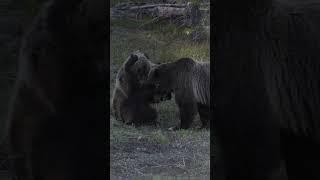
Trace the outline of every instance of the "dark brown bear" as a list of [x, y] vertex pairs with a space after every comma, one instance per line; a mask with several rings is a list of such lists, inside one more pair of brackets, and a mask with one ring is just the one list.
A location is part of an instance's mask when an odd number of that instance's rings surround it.
[[[151, 68], [157, 65], [152, 63], [146, 55], [140, 51], [136, 51], [131, 54], [125, 62], [118, 72], [116, 79], [116, 83], [112, 99], [112, 109], [114, 114], [117, 119], [127, 124], [133, 124], [138, 125], [143, 124], [156, 123], [158, 115], [155, 109], [151, 107], [150, 103], [159, 102], [161, 95], [156, 93], [154, 86], [144, 83]], [[166, 98], [170, 98], [168, 95]]]
[[210, 103], [210, 62], [198, 62], [193, 60], [189, 58], [182, 58], [174, 62], [166, 63], [157, 66], [152, 69], [149, 74], [148, 78], [148, 82], [157, 86], [157, 90], [162, 94], [173, 92], [175, 95], [175, 100], [179, 108], [180, 117], [181, 121], [181, 128], [185, 129], [189, 128], [196, 114], [199, 113], [202, 124], [203, 127], [207, 127], [209, 121]]

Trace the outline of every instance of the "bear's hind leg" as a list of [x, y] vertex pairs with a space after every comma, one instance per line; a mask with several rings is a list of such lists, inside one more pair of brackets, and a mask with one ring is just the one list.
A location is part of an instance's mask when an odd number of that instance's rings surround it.
[[202, 125], [202, 128], [209, 128], [210, 126], [210, 107], [206, 105], [199, 103], [197, 103], [198, 112], [199, 114]]
[[145, 104], [144, 103], [144, 102], [139, 103], [141, 104], [136, 104], [136, 108], [137, 110], [135, 113], [135, 124], [139, 126], [142, 125], [156, 125], [158, 116], [157, 111], [150, 106], [151, 105]]
[[136, 107], [129, 104], [131, 103], [127, 100], [125, 100], [121, 105], [119, 109], [120, 113], [119, 111], [121, 121], [125, 124], [129, 125], [133, 124], [135, 117], [136, 111]]

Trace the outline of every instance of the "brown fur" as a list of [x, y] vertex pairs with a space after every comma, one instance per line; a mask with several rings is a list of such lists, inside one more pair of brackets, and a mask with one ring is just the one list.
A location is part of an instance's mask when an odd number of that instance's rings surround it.
[[20, 52], [18, 74], [10, 107], [7, 135], [7, 139], [9, 146], [9, 156], [13, 175], [20, 180], [32, 180], [36, 179], [47, 180], [58, 180], [98, 179], [99, 174], [105, 172], [97, 164], [104, 161], [104, 152], [100, 145], [103, 141], [99, 137], [105, 137], [99, 130], [104, 118], [104, 109], [105, 80], [101, 66], [104, 53], [106, 32], [105, 25], [105, 17], [101, 17], [104, 11], [104, 2], [99, 0], [93, 3], [85, 0], [73, 0], [67, 1], [57, 0], [46, 3], [23, 39]]
[[154, 95], [153, 88], [147, 85], [143, 85], [143, 81], [145, 81], [151, 68], [155, 66], [144, 53], [139, 52], [141, 51], [136, 51], [131, 54], [119, 70], [116, 79], [116, 83], [112, 99], [112, 109], [114, 114], [117, 119], [127, 124], [131, 124], [152, 123], [156, 122], [157, 116], [157, 112], [149, 105], [153, 100]]
[[173, 91], [175, 95], [175, 99], [177, 104], [179, 108], [181, 121], [181, 128], [189, 128], [189, 127], [198, 111], [203, 127], [208, 126], [207, 122], [209, 122], [210, 98], [210, 63], [203, 63], [195, 61], [189, 58], [182, 58], [176, 61], [168, 63], [162, 64], [156, 67], [151, 70], [148, 78], [148, 82], [156, 85], [161, 93], [169, 92]]

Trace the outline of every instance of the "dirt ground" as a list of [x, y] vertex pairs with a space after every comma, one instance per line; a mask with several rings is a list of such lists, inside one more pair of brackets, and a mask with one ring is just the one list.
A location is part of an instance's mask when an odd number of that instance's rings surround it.
[[164, 176], [205, 177], [209, 175], [210, 155], [210, 134], [208, 130], [201, 130], [167, 131], [166, 129], [150, 127], [144, 127], [136, 128], [122, 125], [111, 117], [111, 137], [110, 142], [111, 176], [118, 177], [149, 176], [159, 175]]

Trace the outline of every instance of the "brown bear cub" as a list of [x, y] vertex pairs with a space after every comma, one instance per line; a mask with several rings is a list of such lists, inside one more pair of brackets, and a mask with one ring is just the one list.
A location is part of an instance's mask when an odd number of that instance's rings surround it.
[[163, 94], [173, 92], [175, 95], [175, 101], [179, 108], [179, 112], [181, 121], [181, 128], [185, 129], [189, 128], [196, 114], [199, 113], [202, 124], [202, 127], [208, 127], [210, 122], [209, 120], [210, 118], [209, 113], [210, 115], [210, 62], [197, 62], [192, 59], [188, 58], [182, 58], [174, 62], [166, 63], [153, 67], [148, 76], [148, 83], [155, 84], [157, 91]]
[[151, 103], [156, 103], [162, 100], [171, 98], [170, 94], [162, 95], [157, 92], [155, 86], [152, 84], [143, 83], [146, 81], [149, 72], [151, 68], [156, 66], [156, 64], [152, 63], [149, 59], [147, 55], [139, 51], [134, 51], [128, 58], [118, 72], [116, 79], [116, 83], [112, 99], [112, 110], [114, 115], [116, 119], [121, 121], [126, 124], [142, 125], [143, 124], [156, 124], [158, 116], [156, 110], [151, 107]]

